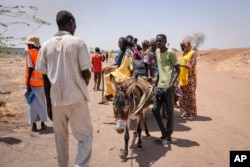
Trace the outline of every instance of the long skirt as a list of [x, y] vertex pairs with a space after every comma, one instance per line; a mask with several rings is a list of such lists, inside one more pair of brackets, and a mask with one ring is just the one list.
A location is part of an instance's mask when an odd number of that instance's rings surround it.
[[183, 94], [182, 95], [179, 102], [180, 106], [180, 112], [182, 116], [187, 117], [196, 117], [197, 115], [196, 98], [196, 80], [194, 75], [189, 75], [188, 84], [184, 86], [180, 86], [181, 89]]
[[28, 104], [28, 123], [31, 124], [32, 124], [38, 121], [45, 122], [47, 119], [46, 99], [45, 98], [44, 87], [32, 87], [32, 88], [36, 94], [37, 95], [34, 100], [33, 100], [31, 104]]

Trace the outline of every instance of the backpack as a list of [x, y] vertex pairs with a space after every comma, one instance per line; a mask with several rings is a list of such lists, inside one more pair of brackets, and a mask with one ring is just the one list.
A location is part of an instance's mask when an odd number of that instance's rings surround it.
[[136, 58], [133, 62], [133, 72], [132, 76], [134, 77], [139, 76], [147, 76], [147, 73], [145, 63], [144, 64], [143, 60], [136, 60]]

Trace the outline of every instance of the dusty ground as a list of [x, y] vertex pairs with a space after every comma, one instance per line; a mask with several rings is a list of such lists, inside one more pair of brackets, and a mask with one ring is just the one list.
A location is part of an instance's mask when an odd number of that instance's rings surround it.
[[[196, 120], [192, 121], [181, 120], [177, 118], [179, 114], [178, 109], [175, 110], [175, 124], [173, 137], [177, 140], [177, 144], [167, 145], [157, 145], [153, 142], [155, 138], [161, 135], [150, 110], [147, 114], [150, 132], [152, 137], [146, 138], [143, 132], [143, 151], [137, 151], [131, 148], [129, 151], [128, 160], [122, 163], [118, 155], [121, 149], [123, 149], [123, 136], [116, 133], [114, 129], [114, 120], [112, 110], [112, 104], [108, 105], [98, 105], [97, 103], [101, 98], [101, 92], [96, 92], [92, 91], [92, 81], [89, 88], [92, 101], [89, 103], [94, 129], [93, 154], [91, 162], [91, 167], [150, 167], [148, 166], [161, 167], [167, 165], [173, 167], [196, 167], [207, 166], [220, 167], [229, 166], [229, 150], [250, 150], [250, 126], [249, 122], [250, 114], [250, 105], [249, 101], [250, 93], [249, 85], [250, 81], [250, 48], [244, 48], [240, 49], [236, 49], [205, 51], [198, 52], [198, 77], [197, 98], [198, 116]], [[27, 123], [26, 103], [23, 96], [25, 89], [23, 82], [24, 64], [24, 58], [20, 57], [8, 57], [0, 56], [0, 92], [4, 93], [11, 92], [10, 94], [0, 94], [0, 167], [7, 167], [11, 166], [24, 167], [34, 166], [41, 167], [54, 167], [57, 165], [52, 121], [47, 121], [49, 128], [45, 131], [31, 132], [30, 127]], [[70, 135], [70, 164], [73, 164], [76, 151], [76, 143], [73, 137]], [[136, 139], [131, 134], [130, 144], [133, 148]], [[131, 122], [131, 133], [135, 122]]]

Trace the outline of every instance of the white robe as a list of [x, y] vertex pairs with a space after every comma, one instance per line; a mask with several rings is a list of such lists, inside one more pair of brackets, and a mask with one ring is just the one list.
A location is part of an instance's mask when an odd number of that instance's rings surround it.
[[42, 86], [40, 87], [32, 87], [37, 96], [35, 98], [30, 105], [29, 103], [28, 106], [28, 123], [31, 124], [35, 123], [36, 122], [41, 120], [41, 122], [45, 122], [47, 119], [47, 113], [45, 95], [44, 91], [44, 87]]

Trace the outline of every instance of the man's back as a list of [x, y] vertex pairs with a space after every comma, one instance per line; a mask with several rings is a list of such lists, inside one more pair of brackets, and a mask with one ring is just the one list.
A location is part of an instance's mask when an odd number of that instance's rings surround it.
[[94, 53], [96, 54], [92, 55], [92, 59], [93, 69], [94, 73], [98, 73], [102, 71], [102, 67], [103, 55], [102, 55], [98, 53]]
[[44, 56], [43, 62], [40, 62], [38, 69], [47, 75], [51, 83], [51, 95], [52, 101], [56, 106], [60, 106], [69, 105], [74, 103], [78, 101], [79, 97], [83, 94], [87, 100], [89, 98], [86, 84], [82, 78], [81, 71], [82, 71], [91, 67], [91, 63], [89, 59], [88, 51], [86, 45], [83, 40], [77, 37], [72, 36], [71, 34], [65, 31], [59, 31], [56, 35], [49, 40], [42, 46], [39, 58], [42, 59]]

